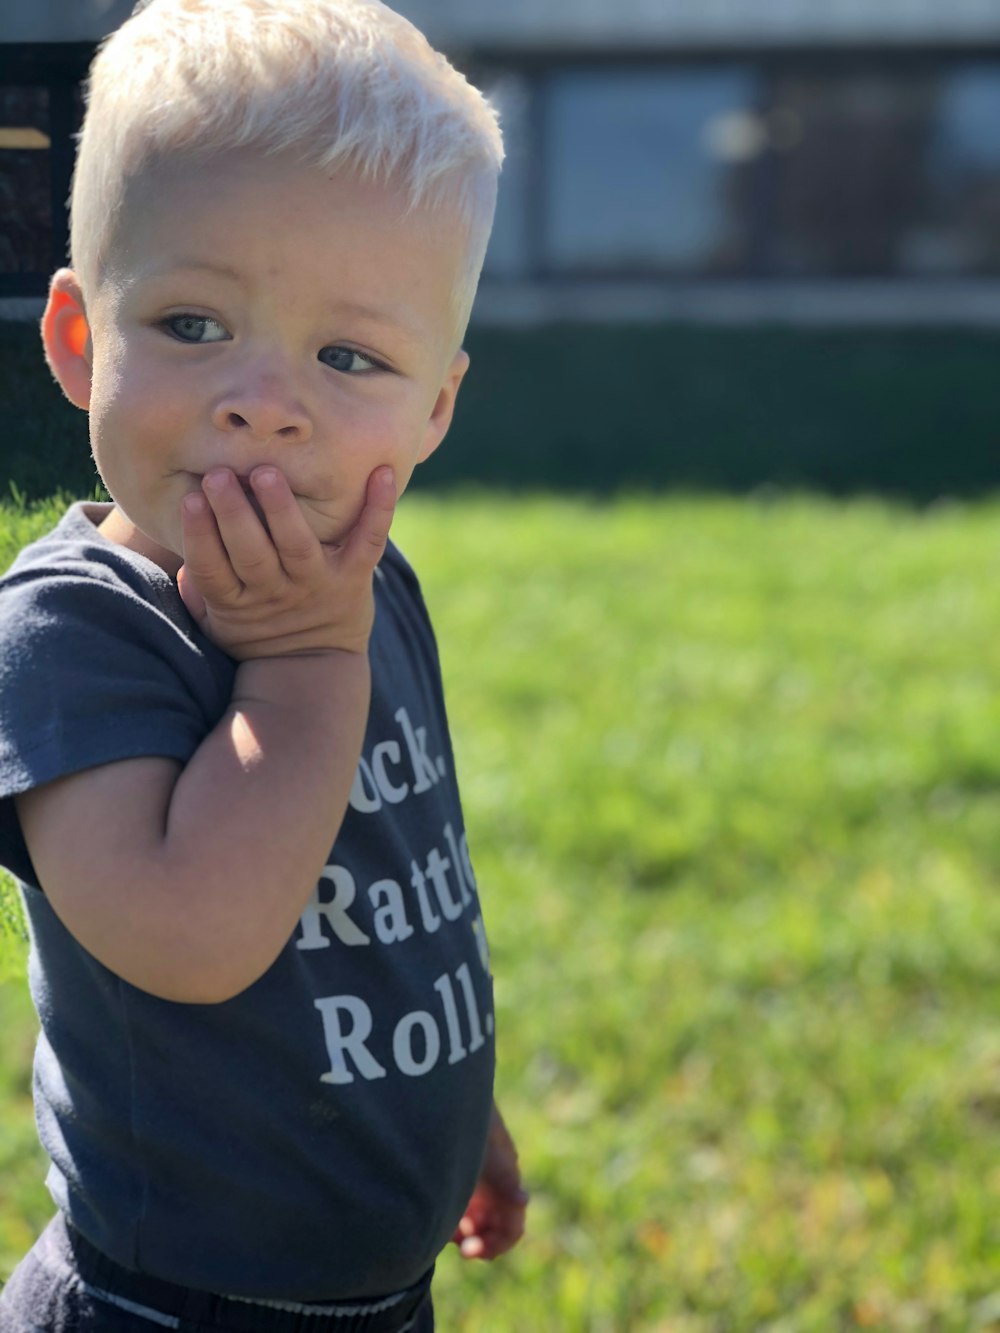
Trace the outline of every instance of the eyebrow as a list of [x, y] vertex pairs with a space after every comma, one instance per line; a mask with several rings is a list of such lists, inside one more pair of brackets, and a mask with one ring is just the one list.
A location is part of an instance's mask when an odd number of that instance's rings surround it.
[[163, 277], [179, 270], [210, 272], [237, 282], [242, 282], [243, 278], [239, 271], [230, 265], [210, 260], [193, 257], [182, 257], [177, 260], [173, 260], [167, 265], [162, 266], [154, 265], [151, 270], [151, 275], [155, 277]]
[[[331, 310], [335, 315], [362, 320], [397, 330], [412, 341], [418, 341], [424, 336], [419, 327], [406, 317], [404, 313], [390, 308], [381, 308], [350, 300], [343, 300], [332, 303]], [[223, 262], [192, 256], [183, 256], [162, 267], [154, 265], [149, 275], [158, 279], [179, 271], [208, 272], [242, 285], [245, 281], [244, 276], [238, 269]]]
[[390, 309], [383, 309], [348, 300], [335, 302], [332, 308], [337, 315], [343, 315], [396, 329], [413, 339], [418, 339], [421, 335], [418, 328], [400, 312]]

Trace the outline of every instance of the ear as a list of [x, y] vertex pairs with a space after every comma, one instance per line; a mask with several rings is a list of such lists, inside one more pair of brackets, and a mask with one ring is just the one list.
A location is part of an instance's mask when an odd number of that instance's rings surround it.
[[459, 349], [454, 356], [426, 427], [423, 441], [417, 462], [423, 462], [432, 454], [444, 438], [451, 424], [455, 403], [460, 385], [470, 363], [469, 357], [465, 349]]
[[92, 343], [80, 284], [75, 274], [70, 269], [59, 269], [53, 277], [41, 326], [42, 338], [47, 362], [54, 376], [71, 402], [85, 410], [89, 409], [92, 377]]

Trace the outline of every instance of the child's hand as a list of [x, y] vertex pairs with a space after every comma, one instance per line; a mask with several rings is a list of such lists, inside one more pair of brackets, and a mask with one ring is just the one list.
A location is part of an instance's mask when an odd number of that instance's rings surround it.
[[368, 480], [365, 503], [356, 523], [339, 546], [323, 546], [309, 527], [283, 474], [274, 466], [260, 466], [250, 474], [250, 485], [268, 526], [261, 522], [235, 474], [227, 468], [214, 469], [203, 477], [202, 490], [185, 496], [182, 505], [184, 563], [178, 575], [178, 588], [189, 611], [212, 641], [237, 660], [331, 651], [366, 652], [374, 614], [372, 575], [385, 547], [396, 501], [395, 483], [390, 467], [377, 468]]
[[529, 1195], [522, 1185], [517, 1152], [498, 1110], [494, 1105], [485, 1158], [477, 1185], [463, 1217], [452, 1239], [458, 1246], [463, 1257], [470, 1259], [493, 1259], [509, 1251], [522, 1237], [525, 1227], [525, 1216]]

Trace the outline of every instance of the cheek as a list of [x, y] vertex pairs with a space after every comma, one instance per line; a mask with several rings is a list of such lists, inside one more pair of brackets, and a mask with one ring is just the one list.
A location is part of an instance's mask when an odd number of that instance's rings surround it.
[[154, 376], [138, 358], [114, 354], [95, 359], [90, 413], [91, 437], [95, 453], [112, 451], [117, 454], [126, 449], [134, 450], [141, 443], [144, 452], [153, 449], [158, 439], [169, 438], [175, 429], [182, 409], [183, 395], [160, 376]]
[[422, 403], [417, 400], [415, 395], [409, 395], [401, 401], [387, 406], [367, 433], [366, 458], [381, 453], [381, 461], [391, 462], [402, 468], [410, 468], [423, 439], [429, 412], [424, 412]]
[[380, 463], [402, 463], [410, 452], [414, 441], [418, 436], [412, 411], [401, 410], [401, 405], [390, 401], [386, 403], [364, 402], [357, 404], [342, 403], [326, 413], [322, 425], [316, 432], [314, 462], [317, 470], [343, 480], [349, 475], [366, 474]]

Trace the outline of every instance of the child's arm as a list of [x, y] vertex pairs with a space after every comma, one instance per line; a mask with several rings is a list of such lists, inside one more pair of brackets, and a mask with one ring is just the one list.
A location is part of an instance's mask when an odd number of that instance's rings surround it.
[[453, 1238], [465, 1259], [493, 1259], [505, 1253], [518, 1243], [524, 1232], [526, 1210], [530, 1196], [523, 1186], [516, 1149], [497, 1106], [494, 1102], [485, 1156], [477, 1185]]
[[372, 473], [362, 514], [339, 548], [323, 547], [309, 529], [282, 474], [262, 467], [251, 476], [254, 492], [268, 523], [263, 527], [232, 472], [219, 470], [205, 478], [204, 496], [186, 497], [184, 512], [185, 565], [180, 584], [185, 601], [210, 636], [239, 662], [230, 708], [186, 764], [155, 756], [112, 763], [54, 781], [19, 797], [16, 804], [32, 860], [53, 909], [85, 948], [123, 979], [161, 998], [212, 1004], [233, 997], [264, 973], [289, 938], [322, 869], [346, 809], [364, 734], [371, 691], [367, 648], [373, 617], [372, 576], [386, 542], [395, 502], [395, 484], [387, 467]]

